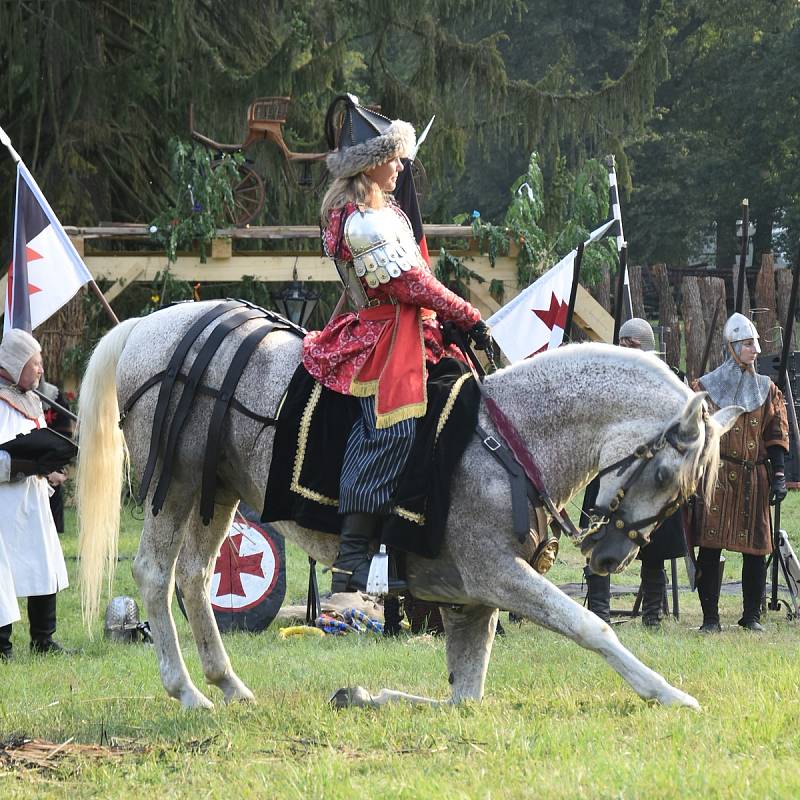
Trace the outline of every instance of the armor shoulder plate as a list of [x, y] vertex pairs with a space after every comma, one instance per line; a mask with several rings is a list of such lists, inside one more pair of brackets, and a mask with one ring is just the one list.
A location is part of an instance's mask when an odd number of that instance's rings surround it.
[[387, 283], [402, 273], [425, 263], [407, 220], [390, 207], [379, 209], [367, 209], [351, 213], [345, 224], [345, 240], [352, 255], [355, 272], [371, 289]]

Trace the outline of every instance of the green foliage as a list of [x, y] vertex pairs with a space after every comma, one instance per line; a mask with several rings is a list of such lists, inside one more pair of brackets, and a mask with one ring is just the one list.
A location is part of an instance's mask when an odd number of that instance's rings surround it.
[[235, 205], [232, 190], [238, 179], [237, 166], [243, 159], [240, 154], [223, 154], [215, 158], [211, 151], [197, 143], [188, 143], [176, 138], [170, 141], [170, 175], [172, 183], [169, 204], [153, 220], [150, 228], [153, 238], [166, 251], [168, 262], [175, 263], [178, 249], [189, 249], [196, 243], [199, 247], [201, 264], [206, 262], [206, 248], [215, 237], [217, 229], [224, 226], [226, 211]]
[[[508, 254], [510, 242], [517, 245], [518, 282], [521, 287], [526, 286], [587, 238], [590, 232], [607, 218], [609, 213], [607, 169], [599, 162], [589, 158], [574, 175], [569, 173], [564, 159], [559, 159], [550, 194], [546, 194], [539, 156], [535, 151], [530, 158], [527, 171], [514, 182], [511, 188], [511, 199], [502, 225], [492, 225], [477, 216], [473, 222], [474, 233], [481, 249], [487, 252], [493, 267], [498, 254]], [[586, 248], [582, 263], [582, 278], [590, 284], [596, 280], [603, 266], [613, 267], [616, 263], [616, 251], [613, 241], [603, 240]]]
[[461, 297], [469, 298], [469, 284], [472, 279], [481, 284], [486, 280], [479, 274], [467, 267], [462, 259], [454, 256], [442, 247], [434, 268], [434, 272], [438, 280]]

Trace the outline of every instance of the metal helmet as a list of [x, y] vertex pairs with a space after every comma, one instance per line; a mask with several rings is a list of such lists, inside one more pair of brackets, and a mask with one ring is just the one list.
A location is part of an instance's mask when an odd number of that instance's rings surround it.
[[148, 623], [140, 621], [138, 605], [134, 599], [128, 596], [119, 596], [112, 599], [108, 604], [105, 615], [104, 632], [105, 638], [120, 642], [131, 643], [141, 641], [152, 642]]
[[633, 317], [622, 324], [619, 330], [619, 339], [626, 338], [635, 340], [640, 346], [643, 351], [655, 351], [655, 339], [653, 330], [651, 326], [646, 320]]
[[750, 339], [754, 340], [756, 352], [760, 354], [761, 350], [759, 343], [759, 335], [752, 321], [742, 314], [736, 311], [727, 321], [723, 330], [723, 337], [726, 342], [732, 344], [743, 340]]

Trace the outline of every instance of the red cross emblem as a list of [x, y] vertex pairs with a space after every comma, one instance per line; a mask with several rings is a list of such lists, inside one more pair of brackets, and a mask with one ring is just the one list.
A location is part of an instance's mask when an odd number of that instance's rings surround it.
[[214, 609], [225, 612], [243, 611], [261, 603], [272, 590], [278, 577], [279, 558], [271, 538], [260, 528], [237, 513], [234, 522], [222, 544], [215, 566], [211, 587], [211, 604]]

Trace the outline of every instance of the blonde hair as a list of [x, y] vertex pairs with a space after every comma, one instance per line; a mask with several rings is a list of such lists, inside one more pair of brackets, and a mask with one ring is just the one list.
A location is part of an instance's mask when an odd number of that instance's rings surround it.
[[378, 208], [385, 204], [390, 195], [381, 191], [380, 187], [362, 171], [354, 176], [335, 179], [327, 191], [321, 204], [320, 217], [322, 226], [327, 226], [331, 212], [344, 206], [349, 202], [374, 208]]

